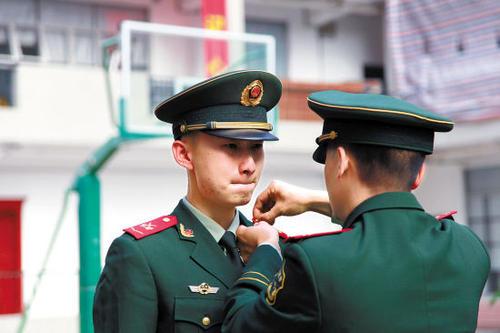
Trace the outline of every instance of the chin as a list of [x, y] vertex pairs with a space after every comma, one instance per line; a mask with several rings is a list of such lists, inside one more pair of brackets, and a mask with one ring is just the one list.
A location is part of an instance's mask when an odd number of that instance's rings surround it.
[[231, 199], [232, 203], [236, 206], [241, 206], [245, 205], [249, 203], [252, 197], [252, 193], [248, 194], [242, 194], [236, 195]]

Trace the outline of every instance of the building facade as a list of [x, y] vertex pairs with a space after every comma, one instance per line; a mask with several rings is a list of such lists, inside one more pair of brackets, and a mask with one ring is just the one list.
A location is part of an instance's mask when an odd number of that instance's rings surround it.
[[[202, 1], [158, 0], [70, 0], [0, 0], [0, 200], [16, 198], [23, 201], [21, 224], [22, 286], [24, 303], [28, 302], [63, 205], [64, 193], [73, 183], [79, 166], [98, 147], [117, 132], [109, 106], [108, 89], [101, 64], [104, 56], [100, 42], [118, 33], [120, 21], [128, 19], [188, 27], [204, 27]], [[390, 90], [390, 80], [381, 80], [388, 63], [385, 50], [384, 1], [345, 1], [334, 4], [330, 1], [226, 0], [226, 30], [273, 35], [276, 41], [276, 72], [284, 81], [284, 95], [280, 104], [279, 143], [266, 143], [266, 167], [256, 194], [273, 178], [319, 189], [323, 188], [322, 167], [312, 161], [311, 155], [322, 124], [307, 108], [305, 98], [310, 91], [325, 89], [338, 89], [355, 92], [380, 92]], [[457, 209], [456, 220], [473, 228], [491, 250], [492, 271], [485, 293], [485, 300], [500, 286], [500, 144], [500, 120], [493, 117], [485, 121], [459, 122], [451, 135], [437, 135], [436, 153], [428, 162], [428, 176], [417, 195], [427, 209], [436, 214]], [[121, 234], [123, 228], [169, 213], [186, 191], [186, 175], [173, 161], [170, 151], [171, 138], [125, 144], [100, 173], [102, 195], [101, 254], [103, 259], [111, 241]], [[31, 310], [26, 332], [78, 332], [78, 199], [72, 193], [59, 235]], [[138, 72], [159, 65], [168, 69], [187, 70], [195, 66], [190, 59], [193, 49], [179, 45], [153, 47], [150, 39], [139, 36], [133, 42], [132, 65]], [[315, 213], [299, 217], [283, 219], [280, 223], [289, 228], [329, 222]], [[15, 332], [20, 319], [20, 314], [0, 314], [0, 332]], [[159, 98], [153, 90], [147, 90], [150, 105]], [[250, 215], [249, 206], [241, 209]]]

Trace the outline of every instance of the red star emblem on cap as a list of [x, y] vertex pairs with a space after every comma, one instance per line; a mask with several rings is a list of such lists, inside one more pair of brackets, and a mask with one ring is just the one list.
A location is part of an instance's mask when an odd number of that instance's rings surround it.
[[256, 98], [260, 95], [261, 91], [261, 88], [258, 86], [254, 86], [250, 91], [250, 97], [252, 98]]
[[264, 91], [262, 82], [259, 80], [254, 80], [254, 81], [247, 85], [243, 90], [241, 95], [241, 99], [240, 101], [242, 105], [247, 106], [255, 106], [259, 105], [263, 96]]

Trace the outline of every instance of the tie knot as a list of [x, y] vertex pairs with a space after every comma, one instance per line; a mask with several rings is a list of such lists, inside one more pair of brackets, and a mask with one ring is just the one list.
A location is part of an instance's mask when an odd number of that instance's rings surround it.
[[229, 231], [226, 231], [220, 240], [219, 243], [227, 249], [233, 249], [237, 248], [236, 242], [236, 238], [235, 234]]
[[225, 253], [230, 262], [240, 271], [243, 265], [236, 242], [236, 238], [235, 234], [229, 231], [226, 231], [223, 236], [219, 242], [220, 245], [225, 249]]

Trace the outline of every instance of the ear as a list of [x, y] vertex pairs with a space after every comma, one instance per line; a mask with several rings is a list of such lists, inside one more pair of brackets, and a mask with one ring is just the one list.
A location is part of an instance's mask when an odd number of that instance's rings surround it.
[[425, 173], [426, 169], [426, 165], [427, 164], [423, 163], [420, 169], [414, 182], [411, 187], [411, 190], [414, 190], [418, 188], [423, 180]]
[[337, 178], [344, 176], [350, 166], [350, 163], [349, 158], [344, 147], [340, 146], [336, 148], [336, 152], [338, 161]]
[[188, 170], [193, 170], [192, 154], [191, 150], [191, 146], [186, 142], [179, 140], [175, 140], [172, 145], [172, 151], [175, 161], [181, 166]]

